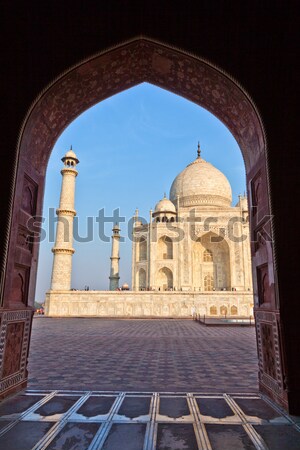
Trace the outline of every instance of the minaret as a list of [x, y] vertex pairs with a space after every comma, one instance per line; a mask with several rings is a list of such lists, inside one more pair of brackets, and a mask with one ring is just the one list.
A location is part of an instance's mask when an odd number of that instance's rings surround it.
[[137, 245], [135, 231], [136, 224], [138, 220], [139, 213], [138, 208], [136, 208], [135, 213], [135, 214], [132, 219], [133, 219], [132, 232], [132, 290], [136, 291], [136, 255]]
[[148, 253], [147, 257], [148, 269], [148, 288], [151, 289], [152, 285], [152, 275], [151, 271], [152, 267], [151, 263], [152, 251], [152, 230], [153, 226], [152, 223], [153, 217], [153, 213], [152, 209], [150, 209], [149, 214], [149, 223], [148, 242]]
[[120, 228], [118, 224], [115, 224], [115, 225], [112, 230], [113, 231], [112, 240], [112, 244], [111, 263], [110, 278], [109, 276], [110, 283], [109, 287], [110, 291], [113, 291], [119, 288], [119, 278], [120, 280], [119, 271], [119, 259], [120, 261], [119, 252], [120, 232]]
[[75, 186], [75, 180], [78, 173], [75, 166], [80, 162], [71, 148], [62, 159], [64, 166], [61, 172], [62, 178], [62, 182], [59, 207], [56, 211], [58, 218], [56, 233], [56, 238], [55, 245], [52, 250], [54, 254], [51, 282], [51, 290], [71, 290], [72, 258], [75, 251], [72, 246], [73, 240], [73, 220], [76, 213], [74, 208]]

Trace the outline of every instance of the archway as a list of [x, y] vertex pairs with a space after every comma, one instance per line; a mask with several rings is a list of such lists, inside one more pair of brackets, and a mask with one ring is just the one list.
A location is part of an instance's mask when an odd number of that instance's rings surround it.
[[238, 311], [237, 307], [234, 305], [232, 305], [230, 309], [230, 314], [233, 315], [237, 315]]
[[217, 315], [217, 307], [215, 306], [211, 306], [210, 309], [210, 315]]
[[[229, 290], [231, 285], [230, 266], [230, 251], [229, 244], [225, 238], [220, 239], [220, 236], [212, 232], [207, 232], [193, 242], [193, 281], [195, 287], [200, 286], [204, 291], [221, 290], [225, 289]], [[233, 249], [231, 251], [233, 254]]]
[[164, 291], [168, 290], [173, 289], [173, 275], [172, 271], [168, 268], [166, 267], [162, 267], [158, 272], [156, 278], [156, 284], [159, 290]]
[[260, 389], [280, 403], [287, 407], [287, 389], [284, 382], [285, 377], [282, 352], [283, 344], [280, 340], [279, 299], [275, 287], [276, 274], [274, 268], [271, 238], [270, 210], [266, 164], [267, 158], [266, 142], [261, 120], [253, 102], [242, 88], [224, 72], [206, 61], [152, 40], [140, 37], [94, 56], [72, 68], [44, 90], [32, 106], [25, 120], [20, 136], [15, 164], [15, 182], [11, 196], [10, 225], [6, 236], [5, 259], [6, 263], [1, 318], [1, 336], [9, 342], [12, 338], [13, 329], [10, 325], [17, 322], [24, 331], [17, 347], [12, 353], [10, 346], [2, 346], [2, 373], [7, 374], [2, 380], [1, 389], [2, 397], [25, 385], [27, 378], [26, 362], [29, 344], [38, 254], [38, 241], [32, 246], [27, 237], [26, 224], [30, 218], [40, 216], [42, 208], [45, 173], [49, 156], [56, 140], [65, 127], [81, 113], [91, 106], [116, 93], [145, 81], [174, 92], [207, 109], [219, 118], [229, 129], [237, 141], [243, 154], [246, 169], [250, 216], [256, 321], [258, 341]]
[[170, 237], [166, 236], [162, 236], [159, 240], [158, 245], [159, 259], [173, 259], [173, 243]]

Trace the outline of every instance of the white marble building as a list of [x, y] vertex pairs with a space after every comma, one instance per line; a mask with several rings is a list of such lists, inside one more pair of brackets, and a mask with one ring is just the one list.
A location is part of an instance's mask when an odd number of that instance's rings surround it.
[[[66, 240], [58, 226], [55, 245], [51, 288], [46, 294], [46, 314], [56, 316], [151, 317], [190, 317], [192, 313], [210, 316], [249, 316], [253, 314], [253, 301], [247, 197], [240, 195], [236, 206], [232, 207], [232, 196], [231, 187], [225, 175], [210, 163], [201, 158], [200, 148], [198, 144], [198, 157], [176, 177], [171, 186], [169, 199], [165, 197], [157, 203], [154, 212], [150, 211], [150, 223], [145, 224], [140, 221], [136, 210], [133, 232], [132, 263], [132, 289], [127, 291], [117, 291], [119, 279], [119, 227], [115, 225], [113, 229], [110, 280], [110, 291], [71, 291], [71, 275], [73, 252], [72, 243], [73, 237], [71, 232]], [[75, 213], [74, 205], [75, 183], [78, 160], [75, 154], [71, 149], [63, 159], [64, 167], [61, 172], [63, 177], [60, 202], [57, 214], [69, 223], [71, 231]]]
[[236, 206], [232, 207], [232, 194], [229, 182], [223, 173], [200, 156], [200, 146], [198, 146], [198, 156], [174, 180], [171, 187], [169, 199], [165, 197], [157, 203], [154, 212], [150, 212], [151, 222], [147, 224], [140, 223], [137, 211], [133, 234], [132, 284], [133, 290], [178, 291], [209, 292], [211, 296], [218, 291], [234, 291], [252, 292], [251, 265], [247, 198], [240, 195]]

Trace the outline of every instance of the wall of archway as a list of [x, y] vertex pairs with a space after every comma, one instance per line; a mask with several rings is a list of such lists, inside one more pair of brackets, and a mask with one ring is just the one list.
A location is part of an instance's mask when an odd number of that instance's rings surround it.
[[[29, 218], [41, 215], [47, 162], [55, 141], [67, 125], [86, 109], [112, 95], [145, 81], [169, 90], [188, 99], [205, 108], [215, 115], [228, 127], [240, 146], [245, 162], [249, 203], [253, 264], [253, 273], [258, 344], [260, 389], [280, 403], [287, 407], [287, 395], [280, 329], [279, 301], [275, 291], [276, 275], [274, 271], [272, 242], [267, 237], [272, 235], [269, 217], [270, 211], [266, 165], [267, 153], [262, 123], [253, 102], [238, 84], [219, 69], [205, 61], [184, 52], [144, 38], [138, 38], [92, 57], [70, 70], [45, 89], [33, 105], [25, 121], [19, 143], [14, 190], [12, 194], [10, 228], [7, 237], [6, 268], [1, 315], [1, 351], [2, 377], [0, 388], [3, 396], [27, 383], [27, 359], [36, 276], [38, 249], [38, 242], [33, 244], [28, 241], [26, 224]], [[17, 326], [20, 339], [15, 340]], [[263, 295], [260, 280], [264, 280]]]

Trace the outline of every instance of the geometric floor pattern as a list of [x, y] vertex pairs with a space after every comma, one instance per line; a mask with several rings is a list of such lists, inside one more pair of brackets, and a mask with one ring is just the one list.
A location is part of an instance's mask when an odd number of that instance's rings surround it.
[[46, 391], [28, 390], [5, 401], [0, 404], [0, 448], [4, 450], [148, 450], [253, 450], [300, 450], [300, 418], [291, 417], [265, 399], [256, 394], [227, 394], [147, 392], [83, 391]]
[[45, 389], [102, 390], [141, 391], [214, 392], [254, 392], [258, 390], [258, 370], [256, 340], [254, 327], [208, 327], [191, 320], [169, 319], [142, 320], [124, 320], [93, 318], [54, 318], [42, 317], [33, 319], [33, 325], [29, 359], [29, 389]]

